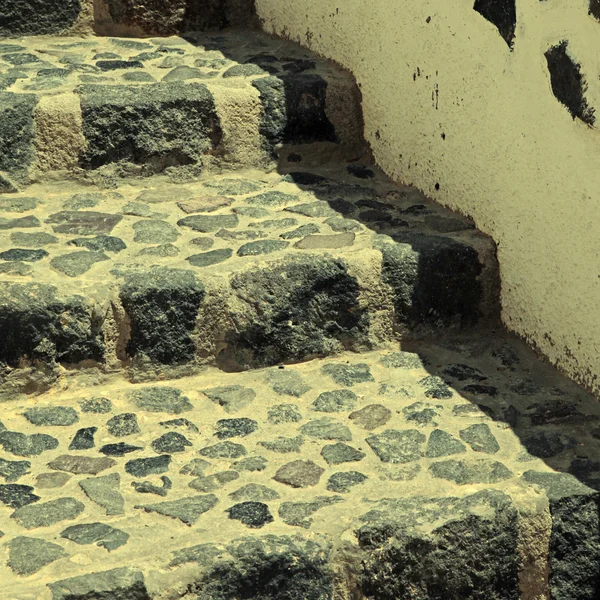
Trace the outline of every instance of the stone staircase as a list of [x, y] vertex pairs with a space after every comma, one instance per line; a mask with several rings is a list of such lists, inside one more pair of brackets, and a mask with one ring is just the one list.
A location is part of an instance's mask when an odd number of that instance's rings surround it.
[[[0, 352], [0, 600], [360, 600], [591, 600], [600, 597], [600, 457], [597, 401], [540, 360], [499, 326], [499, 273], [493, 242], [464, 218], [434, 204], [419, 191], [391, 181], [374, 166], [362, 137], [360, 92], [349, 74], [296, 45], [251, 30], [230, 29], [165, 37], [85, 37], [49, 35], [4, 39], [0, 48]], [[139, 15], [130, 13], [117, 31], [129, 35], [139, 26]], [[175, 12], [155, 32], [173, 33]], [[100, 32], [110, 32], [113, 14], [104, 13]]]

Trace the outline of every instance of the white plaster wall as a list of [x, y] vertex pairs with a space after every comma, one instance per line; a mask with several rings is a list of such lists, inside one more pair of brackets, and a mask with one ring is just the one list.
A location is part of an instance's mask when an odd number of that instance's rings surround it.
[[501, 268], [503, 321], [570, 375], [600, 393], [600, 132], [573, 118], [552, 93], [544, 51], [564, 39], [569, 39], [569, 54], [580, 64], [589, 83], [588, 101], [600, 107], [600, 24], [588, 15], [588, 0], [517, 0], [517, 31], [512, 53], [492, 23], [473, 10], [473, 0], [255, 0], [265, 30], [299, 42], [351, 69], [362, 91], [366, 135], [378, 164], [394, 179], [417, 186], [439, 202], [473, 217], [478, 227], [497, 241]]

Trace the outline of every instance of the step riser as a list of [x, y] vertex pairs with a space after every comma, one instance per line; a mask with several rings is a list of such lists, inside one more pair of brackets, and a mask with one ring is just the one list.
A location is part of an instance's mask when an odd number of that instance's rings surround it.
[[[27, 286], [3, 284], [1, 300], [0, 337], [11, 342], [4, 345], [0, 359], [14, 368], [40, 362], [52, 370], [52, 365], [94, 364], [109, 371], [128, 367], [132, 380], [188, 375], [204, 364], [216, 364], [229, 371], [298, 362], [347, 350], [359, 351], [384, 345], [396, 339], [436, 335], [497, 318], [496, 308], [485, 303], [496, 283], [497, 265], [487, 257], [483, 265], [473, 248], [439, 236], [460, 257], [468, 250], [474, 254], [471, 280], [450, 270], [437, 272], [435, 284], [417, 268], [418, 255], [393, 264], [395, 278], [386, 278], [383, 256], [380, 250], [365, 250], [351, 256], [307, 255], [302, 259], [258, 263], [256, 270], [244, 270], [229, 277], [216, 275], [198, 277], [192, 272], [179, 269], [149, 270], [147, 275], [133, 276], [118, 288], [81, 289], [78, 297], [56, 297], [51, 286], [33, 290]], [[22, 387], [22, 369], [16, 369], [1, 385], [6, 395]], [[451, 305], [439, 304], [445, 290], [463, 294], [464, 301], [455, 299]], [[438, 251], [433, 244], [429, 260], [433, 260]], [[26, 297], [36, 297], [36, 303], [22, 301]], [[427, 256], [428, 249], [423, 248], [421, 256]]]
[[[342, 74], [337, 79], [329, 82], [317, 75], [295, 76], [283, 80], [268, 77], [266, 93], [254, 87], [230, 95], [228, 88], [217, 84], [150, 84], [146, 86], [82, 86], [76, 96], [72, 94], [39, 98], [35, 95], [0, 92], [0, 114], [4, 124], [0, 134], [0, 168], [21, 183], [59, 176], [69, 178], [75, 170], [117, 167], [118, 173], [153, 174], [171, 166], [204, 165], [207, 169], [273, 166], [278, 154], [287, 155], [293, 150], [322, 163], [346, 157], [354, 158], [365, 154], [364, 144], [360, 142], [362, 125], [355, 85], [350, 77]], [[306, 97], [296, 91], [306, 83], [313, 86]]]

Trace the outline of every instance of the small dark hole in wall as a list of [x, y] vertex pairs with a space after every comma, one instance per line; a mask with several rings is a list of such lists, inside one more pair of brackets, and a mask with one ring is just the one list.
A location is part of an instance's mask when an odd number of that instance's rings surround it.
[[515, 0], [475, 0], [474, 9], [486, 19], [497, 27], [501, 36], [506, 42], [511, 50], [516, 27], [516, 9]]
[[438, 183], [436, 183], [435, 186], [436, 191], [439, 191], [440, 187], [440, 184]]
[[600, 20], [600, 0], [590, 0], [589, 9], [589, 13], [597, 19]]
[[569, 111], [573, 118], [578, 118], [592, 126], [595, 122], [594, 109], [589, 107], [584, 96], [587, 86], [584, 78], [580, 70], [580, 65], [575, 63], [569, 56], [567, 52], [568, 42], [564, 40], [559, 44], [549, 49], [545, 53], [551, 80], [552, 89], [555, 96]]

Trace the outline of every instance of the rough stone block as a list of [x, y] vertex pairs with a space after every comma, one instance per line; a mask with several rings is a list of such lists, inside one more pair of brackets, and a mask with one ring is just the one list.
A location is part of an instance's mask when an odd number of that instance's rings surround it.
[[[16, 94], [9, 92], [0, 92], [0, 171], [5, 171], [12, 174], [24, 172], [34, 159], [34, 148], [33, 144], [35, 135], [34, 120], [34, 112], [37, 102], [36, 96], [31, 94]], [[2, 19], [0, 14], [0, 35]]]
[[0, 12], [0, 36], [14, 36], [52, 34], [58, 33], [72, 26], [76, 21], [82, 9], [81, 0], [3, 0]]

